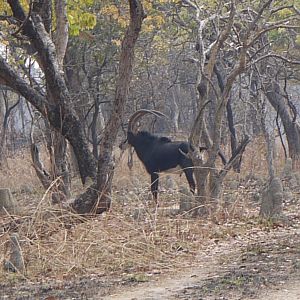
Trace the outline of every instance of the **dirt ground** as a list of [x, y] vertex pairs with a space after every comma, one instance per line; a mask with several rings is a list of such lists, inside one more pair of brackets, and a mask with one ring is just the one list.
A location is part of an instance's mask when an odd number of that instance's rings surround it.
[[163, 299], [204, 299], [208, 300], [251, 299], [263, 300], [272, 299], [300, 299], [300, 221], [298, 216], [290, 217], [289, 226], [277, 226], [273, 224], [261, 231], [255, 230], [242, 237], [236, 236], [224, 241], [215, 240], [215, 245], [211, 245], [204, 250], [200, 251], [192, 264], [167, 274], [149, 274], [146, 280], [134, 277], [130, 278], [122, 276], [112, 278], [104, 276], [92, 275], [69, 281], [54, 281], [35, 283], [34, 284], [24, 280], [24, 284], [0, 284], [0, 299], [101, 299], [105, 300], [112, 299], [146, 299], [150, 300]]

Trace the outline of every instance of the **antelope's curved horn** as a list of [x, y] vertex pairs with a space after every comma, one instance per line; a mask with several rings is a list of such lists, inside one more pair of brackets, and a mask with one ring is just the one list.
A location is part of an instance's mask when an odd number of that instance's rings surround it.
[[167, 117], [166, 115], [158, 111], [154, 110], [141, 109], [141, 110], [136, 111], [135, 113], [130, 116], [128, 124], [128, 131], [135, 133], [136, 133], [135, 128], [134, 128], [138, 120], [139, 119], [143, 116], [147, 114], [152, 114], [158, 117]]

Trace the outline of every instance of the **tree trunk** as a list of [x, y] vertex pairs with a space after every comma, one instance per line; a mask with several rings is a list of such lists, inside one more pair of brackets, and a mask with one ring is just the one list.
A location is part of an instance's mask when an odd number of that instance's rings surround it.
[[67, 144], [65, 139], [58, 131], [52, 132], [53, 154], [53, 158], [51, 162], [52, 172], [54, 180], [56, 180], [53, 197], [53, 202], [56, 203], [67, 200], [70, 196], [70, 185], [71, 187], [70, 171], [68, 166], [67, 155]]
[[282, 95], [278, 82], [273, 81], [266, 84], [265, 89], [265, 93], [270, 103], [278, 113], [281, 119], [286, 134], [288, 145], [289, 155], [292, 159], [293, 163], [293, 169], [300, 169], [300, 126], [296, 119], [296, 117], [288, 104], [286, 100]]
[[98, 155], [99, 157], [98, 150], [98, 142], [99, 144], [98, 138], [98, 134], [97, 127], [98, 129], [97, 123], [98, 125], [98, 120], [100, 112], [100, 93], [98, 90], [98, 93], [97, 93], [94, 105], [94, 110], [90, 127], [93, 151], [92, 151], [95, 158], [96, 159], [98, 160]]
[[46, 169], [45, 169], [40, 157], [40, 151], [38, 146], [32, 139], [31, 142], [31, 155], [33, 166], [36, 172], [37, 177], [38, 177], [42, 184], [44, 188], [44, 189], [48, 189], [52, 181], [52, 179], [50, 175]]
[[[205, 203], [211, 200], [211, 185], [208, 186], [208, 180], [210, 172], [215, 166], [215, 161], [219, 152], [222, 120], [225, 112], [226, 106], [233, 83], [235, 79], [244, 69], [245, 65], [246, 49], [241, 49], [239, 56], [238, 61], [226, 79], [226, 85], [222, 91], [215, 89], [212, 83], [213, 74], [216, 64], [217, 58], [227, 39], [231, 31], [234, 21], [234, 17], [236, 13], [236, 6], [232, 3], [230, 7], [230, 13], [226, 24], [219, 33], [215, 41], [211, 44], [211, 48], [209, 52], [206, 52], [203, 36], [204, 29], [207, 21], [200, 18], [197, 21], [199, 25], [198, 30], [198, 35], [197, 46], [200, 70], [197, 75], [197, 80], [196, 87], [198, 91], [198, 108], [199, 110], [195, 121], [192, 130], [189, 141], [193, 144], [195, 149], [199, 148], [201, 136], [204, 130], [204, 110], [206, 106], [210, 101], [209, 97], [211, 93], [214, 93], [215, 101], [215, 111], [213, 128], [211, 137], [212, 141], [212, 146], [208, 150], [208, 158], [205, 163], [200, 166], [196, 163], [198, 154], [196, 149], [195, 157], [192, 158], [196, 169], [199, 168], [203, 170], [195, 172], [197, 184], [197, 191], [201, 207], [206, 204]], [[196, 10], [199, 16], [201, 11], [195, 6], [192, 7]], [[203, 187], [200, 191], [199, 188]], [[207, 187], [206, 191], [204, 187]]]
[[283, 189], [282, 184], [280, 178], [275, 177], [275, 170], [273, 161], [274, 139], [269, 132], [267, 127], [265, 123], [265, 118], [266, 116], [264, 110], [261, 116], [261, 120], [262, 128], [265, 138], [267, 147], [267, 151], [266, 158], [268, 164], [269, 180], [269, 185], [263, 193], [262, 197], [262, 201], [260, 209], [260, 216], [264, 218], [276, 218], [282, 215], [283, 193]]
[[283, 189], [282, 184], [280, 178], [274, 177], [275, 178], [271, 179], [270, 183], [266, 189], [263, 193], [262, 198], [262, 202], [259, 215], [264, 218], [277, 218], [282, 216], [282, 211], [283, 193]]
[[54, 40], [56, 48], [57, 57], [58, 59], [58, 63], [61, 69], [63, 68], [63, 63], [67, 47], [68, 41], [68, 26], [67, 9], [67, 5], [66, 0], [56, 0], [55, 3], [55, 15], [56, 27]]
[[[268, 166], [268, 170], [270, 181], [270, 183], [275, 176], [275, 171], [273, 157], [275, 138], [269, 131], [265, 123], [266, 113], [264, 107], [265, 109], [265, 105], [263, 103], [263, 108], [261, 114], [261, 125], [262, 129], [265, 139], [267, 148], [266, 159]], [[264, 103], [263, 95], [260, 93], [261, 99], [262, 97], [261, 102]]]
[[[231, 154], [232, 154], [236, 151], [237, 147], [237, 140], [236, 131], [234, 125], [234, 119], [231, 102], [232, 102], [232, 97], [231, 92], [226, 105], [227, 119], [227, 120], [230, 136]], [[214, 66], [214, 71], [217, 77], [218, 84], [221, 91], [222, 92], [224, 91], [225, 83], [224, 85], [224, 80], [221, 72], [217, 66]], [[233, 166], [233, 170], [239, 173], [240, 171], [241, 165], [241, 161], [243, 160], [239, 159]]]
[[20, 96], [19, 98], [13, 105], [9, 107], [9, 105], [8, 92], [6, 91], [2, 93], [4, 99], [5, 107], [5, 111], [3, 120], [2, 129], [0, 133], [0, 168], [4, 167], [3, 166], [4, 154], [6, 146], [6, 137], [8, 126], [9, 119], [10, 115], [13, 110], [20, 102]]
[[71, 204], [72, 208], [79, 213], [88, 213], [93, 212], [98, 213], [102, 213], [110, 208], [111, 200], [110, 196], [112, 179], [114, 174], [114, 161], [112, 151], [124, 114], [125, 105], [128, 97], [129, 87], [132, 75], [132, 71], [134, 56], [134, 47], [141, 29], [142, 22], [145, 17], [142, 5], [139, 0], [129, 0], [130, 10], [130, 23], [122, 43], [119, 67], [119, 75], [116, 82], [116, 87], [115, 98], [111, 114], [107, 124], [103, 135], [103, 139], [100, 145], [100, 153], [98, 163], [97, 181], [83, 194]]
[[46, 119], [45, 121], [46, 127], [45, 131], [47, 147], [48, 152], [50, 159], [50, 169], [46, 170], [41, 160], [40, 155], [40, 151], [38, 145], [35, 141], [35, 136], [34, 132], [35, 128], [35, 120], [32, 120], [31, 139], [31, 154], [33, 165], [35, 169], [37, 175], [41, 182], [43, 186], [46, 190], [50, 187], [51, 197], [53, 203], [58, 203], [67, 200], [70, 196], [70, 176], [66, 152], [66, 141], [64, 137], [58, 132], [51, 129]]
[[178, 97], [180, 93], [179, 88], [180, 87], [175, 85], [172, 90], [171, 93], [170, 99], [171, 103], [171, 118], [174, 128], [175, 133], [177, 133], [179, 128], [179, 108], [177, 102]]

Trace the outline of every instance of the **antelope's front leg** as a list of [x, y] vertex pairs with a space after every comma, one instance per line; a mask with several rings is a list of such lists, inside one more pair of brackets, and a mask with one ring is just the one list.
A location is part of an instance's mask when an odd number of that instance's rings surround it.
[[192, 163], [188, 161], [189, 162], [183, 162], [181, 165], [182, 168], [184, 172], [190, 188], [190, 190], [194, 195], [195, 191], [195, 181], [193, 177], [193, 167]]
[[159, 177], [158, 173], [151, 173], [151, 190], [154, 200], [157, 205], [158, 201], [157, 203], [158, 196], [158, 189]]

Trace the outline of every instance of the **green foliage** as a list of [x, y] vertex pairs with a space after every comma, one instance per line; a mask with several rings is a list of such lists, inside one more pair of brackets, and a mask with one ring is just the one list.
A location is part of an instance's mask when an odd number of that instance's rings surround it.
[[77, 36], [79, 35], [81, 31], [91, 30], [92, 29], [96, 26], [97, 20], [96, 15], [93, 11], [94, 5], [94, 0], [71, 0], [73, 1], [68, 1], [68, 14], [69, 28], [69, 32], [71, 36]]
[[[11, 10], [9, 5], [7, 1], [0, 1], [0, 14], [3, 15], [11, 15]], [[20, 0], [20, 2], [22, 6], [25, 10], [26, 11], [30, 10], [29, 9], [29, 1], [24, 0]]]
[[2, 14], [8, 11], [9, 9], [9, 7], [7, 3], [3, 1], [1, 1], [0, 4], [0, 10], [1, 14]]
[[[77, 36], [82, 31], [90, 30], [94, 28], [96, 24], [96, 14], [92, 11], [94, 7], [94, 0], [72, 0], [67, 2], [67, 10], [69, 25], [69, 29], [70, 35]], [[6, 1], [0, 1], [0, 14], [5, 15], [11, 15], [12, 13], [10, 7]], [[20, 2], [25, 11], [28, 12], [29, 8], [29, 1], [21, 0]]]
[[96, 18], [95, 14], [90, 13], [86, 12], [78, 11], [73, 10], [68, 13], [69, 26], [70, 30], [70, 35], [77, 36], [82, 31], [89, 30], [94, 28], [96, 24]]

